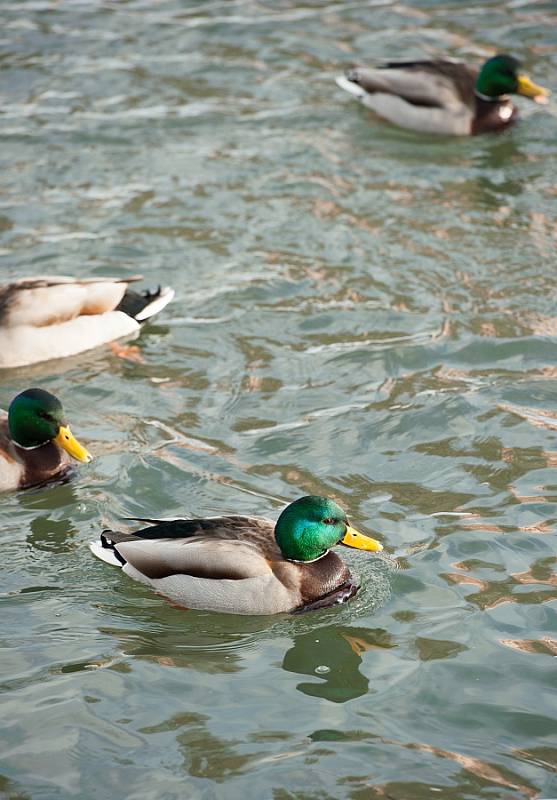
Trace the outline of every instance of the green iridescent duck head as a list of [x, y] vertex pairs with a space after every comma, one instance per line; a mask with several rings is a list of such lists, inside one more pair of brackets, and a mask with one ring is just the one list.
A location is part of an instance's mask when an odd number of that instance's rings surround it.
[[62, 405], [58, 398], [46, 391], [38, 388], [32, 388], [26, 390], [15, 397], [10, 404], [8, 412], [8, 426], [11, 438], [18, 445], [25, 448], [35, 448], [50, 442], [57, 444], [76, 460], [88, 463], [92, 458], [88, 451], [76, 440], [66, 423]]
[[488, 59], [484, 64], [481, 69], [476, 82], [476, 92], [489, 98], [496, 98], [509, 94], [519, 94], [530, 98], [538, 103], [547, 104], [550, 91], [532, 82], [530, 78], [520, 72], [520, 62], [510, 55], [501, 54]]
[[297, 500], [285, 508], [277, 521], [275, 528], [275, 539], [284, 557], [289, 560], [307, 562], [315, 560], [326, 554], [329, 549], [341, 543], [359, 549], [377, 552], [384, 549], [379, 542], [362, 534], [350, 527], [345, 513], [339, 505], [326, 497], [314, 496], [306, 496]]

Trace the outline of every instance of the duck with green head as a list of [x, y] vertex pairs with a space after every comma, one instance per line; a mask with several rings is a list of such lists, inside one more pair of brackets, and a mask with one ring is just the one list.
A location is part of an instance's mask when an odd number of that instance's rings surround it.
[[337, 78], [337, 84], [385, 119], [402, 127], [424, 132], [453, 135], [468, 135], [504, 129], [517, 118], [517, 110], [508, 95], [517, 94], [527, 97], [540, 104], [547, 104], [550, 91], [534, 83], [520, 71], [520, 63], [512, 56], [500, 54], [487, 60], [480, 69], [450, 59], [390, 62], [371, 68], [359, 68], [351, 70], [345, 76]]
[[53, 394], [38, 388], [31, 388], [20, 393], [12, 401], [7, 412], [0, 410], [0, 490], [4, 491], [37, 485], [62, 477], [71, 464], [70, 456], [78, 461], [87, 462], [91, 460], [91, 455], [75, 438], [68, 427], [61, 402]]
[[120, 568], [131, 577], [147, 584], [176, 603], [185, 607], [229, 613], [262, 615], [322, 608], [346, 601], [356, 593], [358, 586], [347, 567], [333, 549], [340, 544], [373, 552], [382, 550], [382, 544], [350, 527], [344, 510], [335, 502], [325, 497], [305, 496], [286, 507], [276, 522], [254, 517], [234, 516], [167, 520], [141, 519], [151, 525], [131, 534], [104, 531], [99, 541], [91, 542], [91, 549], [97, 557]]

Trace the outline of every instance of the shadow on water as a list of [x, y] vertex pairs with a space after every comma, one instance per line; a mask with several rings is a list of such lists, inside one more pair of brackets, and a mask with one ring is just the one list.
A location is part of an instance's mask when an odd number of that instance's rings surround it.
[[[241, 671], [243, 653], [257, 648], [261, 642], [290, 637], [295, 644], [284, 656], [284, 670], [314, 675], [316, 658], [318, 667], [328, 650], [337, 653], [338, 662], [346, 672], [346, 696], [336, 700], [333, 693], [327, 698], [340, 702], [350, 698], [350, 679], [355, 679], [354, 697], [366, 692], [368, 682], [357, 670], [363, 652], [368, 649], [392, 646], [386, 641], [382, 643], [381, 632], [351, 627], [350, 623], [356, 618], [368, 615], [380, 607], [390, 597], [390, 577], [396, 565], [389, 558], [374, 557], [359, 575], [361, 590], [350, 602], [333, 608], [301, 615], [253, 616], [226, 615], [180, 608], [142, 586], [131, 582], [125, 575], [117, 574], [117, 579], [126, 583], [118, 588], [119, 602], [98, 604], [101, 609], [121, 624], [101, 626], [99, 632], [118, 639], [123, 663], [130, 657], [140, 658], [167, 666], [192, 668], [205, 673], [227, 673]], [[316, 653], [310, 645], [323, 632], [322, 644]], [[335, 674], [331, 686], [335, 684]]]
[[39, 550], [62, 554], [67, 553], [69, 544], [79, 534], [74, 522], [68, 518], [68, 510], [74, 511], [79, 504], [79, 499], [75, 488], [70, 482], [75, 472], [72, 468], [69, 474], [55, 484], [49, 484], [48, 488], [42, 487], [35, 487], [20, 493], [17, 499], [21, 510], [30, 512], [29, 526], [30, 530], [26, 537], [27, 544], [34, 550]]
[[320, 678], [322, 682], [305, 682], [297, 685], [298, 691], [310, 696], [317, 697], [337, 703], [341, 703], [360, 697], [369, 690], [369, 681], [359, 670], [364, 652], [376, 649], [388, 649], [396, 646], [390, 634], [382, 629], [368, 629], [363, 627], [335, 626], [327, 626], [314, 631], [294, 636], [294, 644], [285, 654], [281, 667], [289, 672]]
[[527, 187], [529, 176], [521, 176], [518, 166], [527, 158], [513, 138], [505, 134], [501, 134], [488, 141], [481, 149], [474, 160], [477, 172], [477, 178], [471, 181], [471, 185], [476, 187], [472, 193], [474, 204], [491, 208], [500, 206], [502, 202], [508, 203], [510, 198], [515, 198], [521, 195]]

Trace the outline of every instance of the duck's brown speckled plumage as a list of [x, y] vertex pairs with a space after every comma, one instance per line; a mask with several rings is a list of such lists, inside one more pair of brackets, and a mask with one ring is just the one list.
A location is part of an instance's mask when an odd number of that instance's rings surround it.
[[351, 78], [369, 92], [383, 90], [385, 86], [372, 77], [379, 70], [385, 78], [390, 70], [404, 71], [411, 75], [420, 76], [425, 73], [429, 78], [429, 88], [423, 87], [422, 97], [415, 89], [412, 93], [410, 82], [406, 93], [403, 89], [398, 93], [410, 102], [419, 105], [442, 107], [443, 101], [432, 92], [432, 84], [441, 87], [450, 86], [453, 93], [470, 108], [474, 108], [474, 89], [478, 75], [478, 69], [456, 61], [438, 59], [434, 60], [394, 61], [381, 64], [376, 68], [371, 70], [357, 69], [350, 73]]
[[317, 560], [309, 562], [288, 561], [282, 555], [275, 541], [273, 522], [255, 517], [227, 516], [212, 518], [168, 521], [140, 520], [154, 523], [151, 527], [129, 534], [104, 531], [102, 538], [103, 546], [114, 552], [124, 571], [186, 607], [203, 608], [247, 614], [269, 614], [329, 606], [347, 599], [358, 590], [345, 564], [332, 550]]

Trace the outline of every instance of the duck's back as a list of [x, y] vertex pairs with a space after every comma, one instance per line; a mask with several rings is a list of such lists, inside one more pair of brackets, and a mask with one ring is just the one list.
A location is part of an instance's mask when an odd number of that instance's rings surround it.
[[464, 103], [470, 107], [474, 107], [474, 90], [478, 72], [476, 68], [469, 66], [462, 62], [445, 59], [438, 59], [434, 60], [398, 61], [388, 62], [378, 68], [390, 71], [403, 71], [414, 76], [421, 81], [425, 79], [432, 87], [441, 87], [452, 92]]

